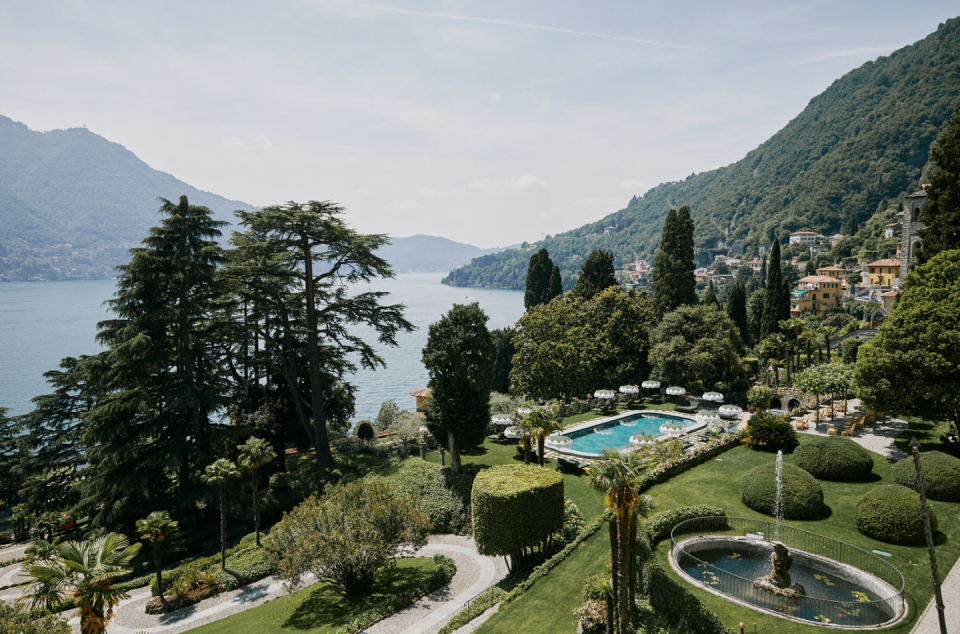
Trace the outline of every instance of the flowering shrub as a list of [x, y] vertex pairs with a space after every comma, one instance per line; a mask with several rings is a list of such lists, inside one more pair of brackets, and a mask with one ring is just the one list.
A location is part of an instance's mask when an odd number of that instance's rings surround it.
[[604, 632], [606, 625], [606, 601], [598, 600], [588, 600], [585, 604], [573, 611], [582, 627], [583, 632]]

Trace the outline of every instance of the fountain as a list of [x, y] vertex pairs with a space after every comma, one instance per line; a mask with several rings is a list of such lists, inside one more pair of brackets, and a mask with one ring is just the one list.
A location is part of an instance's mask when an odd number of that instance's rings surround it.
[[783, 456], [782, 451], [778, 451], [775, 464], [775, 483], [776, 489], [775, 502], [773, 512], [776, 521], [775, 540], [779, 540], [780, 536], [780, 525], [783, 513], [782, 486], [782, 460]]
[[804, 586], [797, 584], [792, 585], [789, 570], [793, 563], [793, 558], [785, 544], [775, 540], [780, 540], [780, 527], [783, 516], [783, 481], [782, 477], [783, 457], [782, 451], [778, 451], [775, 466], [775, 481], [776, 489], [775, 502], [773, 511], [776, 522], [776, 526], [774, 535], [773, 550], [770, 556], [771, 570], [769, 574], [756, 579], [754, 585], [759, 589], [789, 598], [797, 598], [805, 593]]

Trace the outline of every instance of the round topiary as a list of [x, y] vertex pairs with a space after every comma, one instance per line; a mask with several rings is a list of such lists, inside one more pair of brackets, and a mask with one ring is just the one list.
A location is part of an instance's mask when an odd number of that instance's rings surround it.
[[361, 440], [366, 441], [370, 441], [374, 439], [375, 435], [372, 425], [367, 421], [362, 421], [357, 425], [356, 432], [356, 437]]
[[[920, 459], [923, 475], [925, 493], [928, 498], [944, 501], [960, 502], [960, 459], [938, 451], [921, 452]], [[912, 456], [900, 461], [895, 465], [893, 475], [894, 482], [918, 491], [917, 479], [914, 461]]]
[[473, 532], [479, 554], [494, 556], [509, 556], [515, 561], [525, 548], [536, 546], [564, 527], [564, 500], [563, 477], [558, 471], [530, 465], [502, 465], [483, 470], [476, 476], [471, 493]]
[[813, 437], [810, 441], [802, 443], [794, 452], [794, 465], [812, 474], [816, 479], [839, 481], [855, 481], [865, 479], [872, 471], [874, 463], [871, 453], [851, 439], [837, 436]]
[[[819, 516], [824, 512], [823, 492], [819, 483], [806, 471], [793, 465], [784, 464], [782, 473], [783, 481], [783, 518], [788, 519], [807, 519]], [[741, 499], [750, 509], [773, 516], [776, 498], [775, 463], [758, 466], [744, 474], [740, 486]]]
[[[919, 494], [908, 487], [897, 484], [879, 486], [869, 492], [858, 501], [855, 511], [855, 523], [859, 531], [869, 537], [889, 543], [908, 545], [920, 545], [925, 543], [925, 533]], [[929, 511], [932, 530], [936, 531], [937, 523], [932, 507]]]

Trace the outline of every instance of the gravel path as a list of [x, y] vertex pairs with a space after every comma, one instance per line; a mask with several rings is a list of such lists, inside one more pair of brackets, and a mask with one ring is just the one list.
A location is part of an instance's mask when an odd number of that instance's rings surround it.
[[[885, 423], [879, 423], [875, 426], [870, 426], [857, 431], [852, 437], [854, 441], [870, 451], [886, 457], [893, 461], [898, 461], [908, 455], [895, 446], [894, 441], [899, 434], [907, 427], [907, 423], [902, 420], [888, 418]], [[812, 424], [809, 429], [799, 432], [814, 435], [825, 436], [827, 431], [827, 423], [822, 423], [815, 428]], [[859, 405], [859, 399], [849, 399], [848, 408], [852, 410]]]
[[[477, 555], [472, 538], [447, 535], [436, 535], [416, 554], [425, 556], [441, 553], [454, 559], [458, 567], [457, 573], [451, 583], [407, 608], [365, 630], [369, 634], [433, 634], [470, 599], [506, 575], [506, 568], [502, 561]], [[230, 592], [226, 592], [183, 609], [163, 615], [149, 615], [144, 612], [145, 603], [151, 598], [148, 589], [136, 590], [115, 609], [113, 618], [108, 627], [108, 634], [132, 634], [136, 632], [166, 633], [175, 634], [257, 606], [286, 593], [278, 577], [270, 577]], [[70, 622], [75, 632], [79, 632], [79, 619], [73, 618]], [[302, 583], [301, 588], [311, 585], [313, 580]]]
[[[941, 590], [945, 608], [944, 613], [948, 631], [955, 631], [960, 625], [960, 561], [958, 561], [942, 583]], [[939, 619], [933, 598], [918, 620], [911, 634], [940, 634]], [[929, 561], [924, 564], [929, 567]]]

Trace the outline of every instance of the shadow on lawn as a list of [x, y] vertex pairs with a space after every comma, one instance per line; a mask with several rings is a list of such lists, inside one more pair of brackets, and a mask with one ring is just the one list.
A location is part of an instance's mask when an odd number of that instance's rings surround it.
[[308, 630], [325, 626], [334, 629], [348, 625], [358, 614], [376, 609], [380, 604], [388, 600], [390, 595], [406, 588], [413, 587], [427, 575], [417, 569], [390, 567], [379, 572], [373, 586], [366, 592], [350, 595], [331, 583], [325, 583], [310, 592], [309, 597], [303, 601], [280, 627], [301, 630]]

